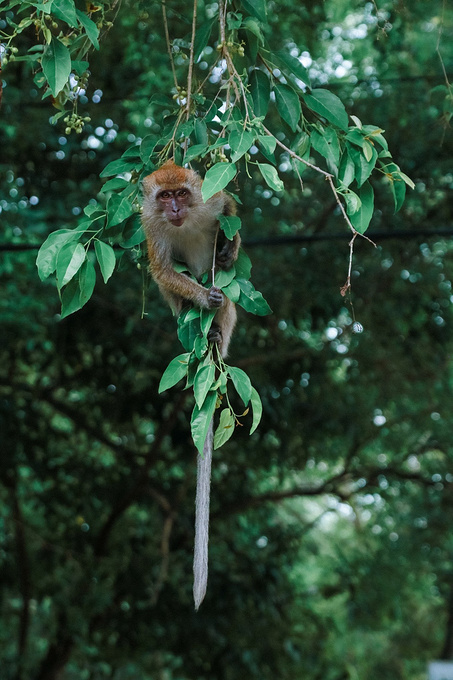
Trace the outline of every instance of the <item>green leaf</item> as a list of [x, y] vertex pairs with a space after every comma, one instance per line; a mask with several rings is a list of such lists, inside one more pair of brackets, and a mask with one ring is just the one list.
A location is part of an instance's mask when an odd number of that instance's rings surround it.
[[238, 302], [241, 294], [241, 290], [239, 285], [234, 278], [228, 286], [222, 288], [222, 291], [232, 302], [236, 303]]
[[134, 218], [128, 222], [123, 232], [122, 236], [123, 240], [120, 242], [120, 246], [125, 249], [132, 248], [138, 245], [144, 241], [146, 237], [143, 229], [139, 219]]
[[202, 334], [206, 337], [212, 325], [212, 323], [217, 311], [216, 309], [208, 309], [202, 308], [200, 311], [200, 327]]
[[287, 69], [298, 79], [307, 85], [310, 85], [310, 78], [307, 70], [298, 59], [285, 50], [282, 50], [272, 54], [271, 60], [273, 56], [277, 60], [277, 64], [285, 71]]
[[355, 178], [359, 187], [363, 185], [370, 175], [375, 166], [378, 156], [377, 152], [372, 146], [372, 156], [370, 161], [367, 160], [363, 152], [347, 142], [348, 148], [348, 152], [355, 166]]
[[205, 120], [201, 118], [196, 118], [194, 122], [194, 134], [197, 145], [208, 145], [208, 140], [209, 142], [208, 135], [207, 126]]
[[85, 249], [81, 243], [77, 243], [71, 242], [64, 246], [63, 247], [58, 254], [56, 266], [58, 285], [60, 289], [71, 281], [71, 280], [79, 270], [86, 258], [86, 253]]
[[196, 337], [193, 344], [193, 348], [196, 356], [198, 359], [202, 359], [205, 355], [208, 349], [208, 342], [206, 336], [200, 333]]
[[158, 142], [158, 140], [155, 135], [146, 135], [142, 140], [140, 144], [140, 158], [144, 163], [148, 163], [153, 152]]
[[257, 44], [264, 45], [264, 36], [259, 24], [253, 17], [247, 17], [242, 21], [244, 30], [248, 32], [250, 38], [250, 34], [252, 34], [253, 39], [257, 38], [256, 39]]
[[404, 202], [406, 194], [406, 186], [404, 182], [393, 176], [392, 180], [392, 191], [394, 199], [395, 207], [395, 213], [400, 210]]
[[189, 163], [194, 159], [206, 155], [209, 147], [205, 144], [197, 144], [188, 148], [188, 149], [184, 157], [184, 163]]
[[95, 271], [93, 265], [90, 260], [86, 259], [76, 276], [63, 288], [61, 296], [62, 307], [61, 318], [64, 318], [77, 311], [82, 308], [91, 297], [95, 285], [96, 277]]
[[57, 18], [63, 21], [71, 27], [74, 28], [78, 27], [77, 16], [75, 6], [73, 0], [53, 0], [52, 4], [51, 13]]
[[109, 163], [100, 174], [101, 178], [115, 175], [120, 174], [126, 172], [130, 172], [136, 167], [136, 162], [131, 160], [125, 160], [121, 158]]
[[115, 254], [113, 248], [108, 244], [99, 240], [95, 240], [95, 252], [105, 284], [111, 276], [114, 270], [116, 262]]
[[241, 398], [245, 406], [248, 406], [251, 397], [252, 391], [252, 387], [249, 376], [241, 369], [236, 367], [232, 367], [228, 366], [228, 373], [232, 380], [234, 386], [237, 392]]
[[414, 189], [414, 186], [412, 180], [401, 172], [398, 165], [394, 163], [390, 163], [382, 168], [384, 171], [386, 176], [389, 181], [395, 204], [395, 213], [398, 212], [403, 205], [406, 193], [406, 183]]
[[274, 86], [274, 90], [277, 108], [282, 119], [289, 125], [293, 132], [295, 132], [299, 123], [301, 116], [301, 106], [299, 97], [292, 88], [284, 84], [276, 83]]
[[81, 232], [73, 229], [61, 229], [50, 234], [39, 250], [36, 261], [39, 278], [43, 281], [56, 270], [57, 255], [62, 247], [71, 241], [79, 238]]
[[81, 292], [79, 282], [79, 278], [75, 276], [63, 290], [61, 296], [61, 303], [62, 307], [61, 314], [62, 319], [77, 311], [81, 308], [80, 295]]
[[363, 135], [359, 130], [355, 129], [350, 129], [345, 138], [353, 144], [362, 148], [364, 144], [365, 140]]
[[355, 177], [355, 165], [348, 152], [347, 147], [342, 156], [340, 164], [339, 172], [338, 176], [340, 181], [343, 185], [347, 187], [351, 184]]
[[336, 95], [325, 89], [313, 89], [310, 94], [305, 94], [304, 99], [306, 104], [310, 109], [338, 127], [343, 130], [348, 130], [348, 117], [344, 106], [342, 102]]
[[215, 286], [222, 289], [228, 287], [233, 280], [235, 276], [235, 270], [234, 266], [227, 270], [220, 270], [216, 273], [215, 278]]
[[239, 131], [234, 131], [229, 135], [228, 142], [232, 152], [231, 157], [232, 162], [234, 163], [242, 157], [250, 148], [253, 144], [255, 139], [255, 134], [251, 131], [243, 129]]
[[275, 138], [271, 136], [262, 135], [264, 136], [258, 136], [257, 139], [262, 153], [269, 161], [275, 165], [276, 161], [274, 156], [274, 152], [276, 147], [277, 142]]
[[165, 370], [161, 378], [158, 389], [159, 394], [175, 385], [184, 377], [185, 377], [188, 371], [189, 360], [191, 356], [190, 352], [179, 355], [171, 361]]
[[83, 264], [79, 272], [80, 301], [80, 307], [83, 307], [91, 297], [95, 286], [96, 278], [96, 274], [95, 269], [90, 259], [87, 258]]
[[83, 27], [88, 38], [95, 48], [99, 50], [99, 43], [98, 38], [99, 34], [99, 30], [94, 22], [83, 12], [77, 9], [76, 10], [77, 17], [80, 23]]
[[356, 213], [360, 209], [361, 205], [361, 201], [358, 195], [350, 190], [343, 195], [345, 200], [347, 209], [347, 214], [350, 216]]
[[252, 387], [251, 400], [251, 404], [253, 411], [253, 417], [252, 426], [250, 430], [250, 436], [255, 431], [258, 426], [261, 419], [262, 413], [262, 403], [259, 395], [255, 388]]
[[250, 279], [252, 264], [250, 259], [243, 249], [239, 249], [238, 257], [235, 263], [236, 278], [246, 280]]
[[236, 176], [236, 166], [232, 163], [217, 163], [207, 171], [206, 175], [202, 184], [202, 193], [203, 201], [206, 202], [211, 197], [226, 187], [231, 180]]
[[320, 134], [317, 130], [313, 130], [310, 138], [311, 140], [312, 147], [326, 159], [330, 171], [337, 176], [338, 170], [340, 151], [338, 138], [334, 130], [330, 128], [331, 129], [326, 129], [324, 134]]
[[365, 140], [363, 148], [363, 152], [366, 159], [369, 163], [372, 160], [373, 156], [373, 151], [374, 147], [367, 141]]
[[178, 318], [178, 329], [177, 333], [180, 341], [186, 351], [193, 351], [195, 341], [198, 336], [201, 336], [200, 321], [200, 310], [192, 307], [186, 314], [181, 313]]
[[198, 452], [202, 455], [207, 433], [214, 413], [217, 399], [217, 391], [211, 391], [208, 394], [200, 409], [196, 404], [194, 407], [191, 418], [191, 427], [192, 437]]
[[368, 227], [372, 217], [374, 209], [374, 192], [370, 182], [365, 182], [358, 192], [359, 198], [361, 202], [361, 205], [358, 211], [350, 216], [350, 219], [353, 226], [359, 233], [364, 234]]
[[69, 50], [61, 41], [53, 36], [51, 42], [45, 49], [41, 62], [43, 72], [46, 78], [53, 96], [56, 97], [68, 81], [71, 71], [71, 59]]
[[257, 164], [264, 179], [267, 185], [271, 188], [276, 191], [284, 191], [284, 185], [282, 181], [279, 177], [276, 168], [268, 164], [258, 163]]
[[223, 230], [227, 239], [232, 240], [236, 233], [240, 230], [241, 226], [241, 220], [238, 216], [232, 215], [231, 216], [219, 215], [218, 219], [219, 219], [220, 228]]
[[[372, 143], [376, 142], [379, 143], [382, 148], [386, 151], [388, 151], [388, 145], [387, 141], [383, 135], [384, 130], [375, 126], [371, 125], [365, 125], [362, 129], [368, 140]], [[353, 118], [353, 116], [350, 117]]]
[[241, 294], [238, 303], [241, 306], [247, 311], [256, 315], [263, 316], [272, 313], [272, 311], [268, 304], [260, 292], [256, 290], [251, 282], [240, 279], [236, 279], [241, 290]]
[[235, 420], [233, 414], [229, 408], [225, 408], [221, 411], [219, 424], [216, 430], [214, 437], [214, 448], [215, 450], [221, 447], [232, 435], [234, 431], [235, 427]]
[[210, 361], [210, 363], [199, 368], [196, 374], [193, 387], [196, 404], [201, 409], [205, 399], [216, 379], [215, 374], [216, 369], [214, 363]]
[[410, 187], [411, 189], [415, 189], [415, 184], [412, 179], [398, 168], [393, 174], [396, 179], [400, 179], [404, 181], [404, 183]]
[[71, 64], [71, 71], [75, 73], [80, 76], [81, 75], [89, 68], [89, 62], [84, 60], [76, 60], [72, 59]]
[[129, 200], [126, 198], [122, 198], [116, 194], [112, 194], [107, 203], [107, 209], [108, 215], [107, 228], [115, 226], [119, 224], [132, 215], [135, 211]]
[[264, 23], [267, 23], [267, 15], [266, 0], [241, 0], [241, 3], [244, 9], [251, 15], [255, 17]]
[[122, 178], [114, 178], [109, 180], [104, 184], [100, 190], [101, 193], [105, 193], [109, 191], [115, 191], [119, 189], [124, 189], [129, 184], [126, 180]]
[[214, 17], [214, 18], [201, 24], [201, 25], [197, 27], [195, 40], [194, 45], [194, 60], [196, 64], [202, 52], [208, 43], [211, 34], [212, 28], [217, 18], [218, 17]]

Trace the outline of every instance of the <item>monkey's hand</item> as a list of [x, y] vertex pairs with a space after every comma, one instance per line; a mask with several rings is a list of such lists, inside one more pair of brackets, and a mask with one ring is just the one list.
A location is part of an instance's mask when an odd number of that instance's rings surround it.
[[208, 308], [212, 308], [221, 307], [224, 301], [224, 296], [222, 292], [218, 287], [212, 286], [208, 292]]
[[217, 252], [216, 257], [216, 263], [221, 269], [225, 270], [229, 269], [232, 265], [235, 259], [234, 252], [234, 248], [232, 247], [232, 243], [227, 241], [220, 251]]

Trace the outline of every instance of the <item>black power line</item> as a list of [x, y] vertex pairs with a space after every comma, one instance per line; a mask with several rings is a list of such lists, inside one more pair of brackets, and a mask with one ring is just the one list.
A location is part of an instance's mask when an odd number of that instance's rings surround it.
[[[311, 243], [325, 241], [347, 240], [351, 238], [351, 233], [346, 231], [339, 233], [301, 234], [282, 236], [274, 236], [244, 239], [243, 243], [245, 247], [288, 245], [303, 243]], [[445, 228], [431, 229], [426, 228], [414, 230], [376, 231], [366, 232], [366, 237], [377, 243], [381, 241], [390, 239], [403, 240], [438, 236], [448, 238], [453, 236], [453, 228]], [[0, 252], [18, 252], [37, 251], [41, 246], [41, 244], [0, 243]], [[120, 246], [115, 244], [114, 248], [118, 250], [125, 250]]]

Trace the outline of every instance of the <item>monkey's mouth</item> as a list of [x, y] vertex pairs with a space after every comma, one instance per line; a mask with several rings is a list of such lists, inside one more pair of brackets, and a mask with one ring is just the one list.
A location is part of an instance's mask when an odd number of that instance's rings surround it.
[[178, 227], [183, 225], [184, 219], [185, 218], [176, 218], [170, 220], [171, 224]]

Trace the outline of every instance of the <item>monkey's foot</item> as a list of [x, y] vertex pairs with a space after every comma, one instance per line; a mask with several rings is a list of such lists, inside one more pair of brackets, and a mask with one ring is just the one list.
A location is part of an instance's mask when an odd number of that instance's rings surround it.
[[219, 326], [217, 325], [213, 325], [209, 331], [207, 336], [209, 342], [217, 344], [221, 344], [222, 342], [222, 334]]

